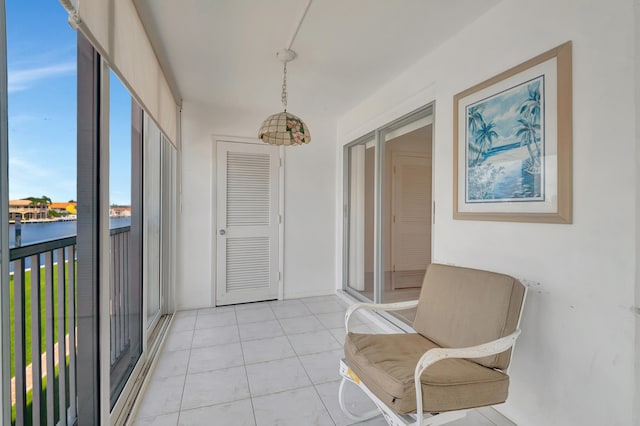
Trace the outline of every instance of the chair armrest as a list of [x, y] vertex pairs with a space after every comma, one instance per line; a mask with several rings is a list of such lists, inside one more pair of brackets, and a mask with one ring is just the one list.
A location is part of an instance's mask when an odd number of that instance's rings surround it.
[[382, 304], [364, 303], [356, 303], [350, 306], [347, 310], [345, 316], [345, 332], [348, 333], [349, 331], [348, 327], [350, 318], [355, 311], [359, 309], [374, 311], [382, 310], [387, 311], [392, 311], [408, 309], [418, 306], [418, 300], [408, 301]]
[[[518, 328], [514, 333], [496, 340], [475, 346], [463, 348], [433, 348], [424, 353], [416, 365], [414, 376], [414, 381], [416, 393], [416, 399], [417, 413], [422, 413], [422, 395], [421, 376], [428, 367], [441, 360], [449, 358], [478, 358], [498, 354], [507, 350], [513, 346], [517, 338], [522, 331]], [[422, 416], [418, 414], [418, 419], [417, 426], [422, 426]]]

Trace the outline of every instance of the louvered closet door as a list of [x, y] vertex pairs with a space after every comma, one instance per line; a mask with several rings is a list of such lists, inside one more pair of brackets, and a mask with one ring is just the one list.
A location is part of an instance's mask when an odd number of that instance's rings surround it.
[[217, 276], [216, 288], [217, 305], [222, 305], [273, 299], [278, 298], [279, 204], [279, 148], [274, 146], [225, 142], [218, 142], [217, 155], [218, 190], [217, 197]]
[[393, 153], [392, 162], [392, 186], [393, 190], [392, 201], [392, 289], [415, 287], [420, 287], [427, 267], [431, 261], [431, 162], [429, 158], [415, 154], [403, 154]]

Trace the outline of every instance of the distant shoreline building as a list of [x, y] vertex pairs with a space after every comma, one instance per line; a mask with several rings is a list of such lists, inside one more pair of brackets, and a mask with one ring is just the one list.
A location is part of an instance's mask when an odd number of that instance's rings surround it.
[[111, 206], [109, 212], [109, 216], [112, 217], [131, 217], [131, 206]]
[[77, 215], [77, 202], [52, 202], [48, 207], [48, 209], [56, 212], [63, 215]]
[[[34, 204], [34, 202], [28, 199], [9, 200], [9, 221], [12, 223], [19, 219], [23, 222], [39, 221], [75, 220], [77, 215], [77, 202], [52, 202], [49, 204]], [[110, 207], [108, 216], [117, 218], [126, 217], [131, 217], [131, 206], [121, 206], [115, 205]]]
[[[12, 223], [19, 219], [23, 222], [35, 221], [62, 220], [64, 217], [66, 220], [75, 219], [77, 212], [77, 202], [53, 202], [49, 204], [34, 204], [34, 202], [28, 199], [9, 200], [9, 221]], [[50, 212], [55, 212], [55, 214], [51, 214], [52, 218], [50, 218]]]
[[19, 200], [9, 200], [9, 220], [38, 220], [47, 219], [48, 215], [48, 207], [46, 206], [32, 204], [32, 201], [28, 200]]

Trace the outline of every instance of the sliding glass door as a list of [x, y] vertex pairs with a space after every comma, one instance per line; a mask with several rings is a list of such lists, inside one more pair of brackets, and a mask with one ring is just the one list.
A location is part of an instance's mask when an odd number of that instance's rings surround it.
[[142, 281], [142, 199], [142, 137], [143, 123], [142, 110], [132, 99], [127, 90], [112, 71], [109, 80], [110, 91], [109, 96], [109, 225], [110, 235], [109, 239], [110, 303], [110, 401], [113, 408], [142, 353], [143, 348]]
[[[389, 303], [418, 299], [426, 269], [431, 262], [432, 186], [432, 113], [425, 115], [411, 116], [386, 127], [380, 132], [381, 150], [384, 150], [384, 159], [381, 165], [382, 173], [381, 179], [382, 221], [381, 225], [382, 265], [380, 302]], [[397, 311], [393, 314], [408, 322], [412, 322], [415, 315], [415, 309], [404, 311]]]
[[[358, 298], [379, 303], [389, 303], [417, 299], [427, 266], [431, 263], [432, 185], [432, 162], [433, 106], [428, 106], [378, 129], [373, 133], [353, 142], [345, 147], [344, 155], [345, 197], [345, 243], [344, 272], [345, 290]], [[405, 322], [412, 321], [415, 311], [401, 311], [395, 315]]]
[[112, 417], [119, 418], [123, 402], [132, 392], [132, 385], [141, 365], [149, 355], [157, 337], [163, 315], [168, 312], [168, 290], [173, 282], [176, 173], [176, 160], [175, 149], [151, 117], [142, 110], [116, 76], [111, 72], [110, 81], [110, 170], [109, 177], [110, 199], [110, 289], [111, 371], [110, 380]]
[[6, 25], [5, 12], [5, 0], [0, 0], [0, 424], [11, 425], [11, 409], [12, 405], [11, 390], [11, 360], [7, 354], [11, 352], [10, 306], [9, 273], [9, 217], [8, 208], [9, 200], [8, 189], [8, 111], [7, 66]]
[[144, 215], [143, 224], [144, 244], [143, 248], [144, 256], [144, 281], [146, 312], [145, 324], [148, 336], [152, 335], [154, 329], [163, 314], [170, 312], [168, 308], [169, 299], [168, 294], [168, 289], [173, 279], [174, 269], [174, 263], [173, 259], [175, 243], [174, 226], [175, 221], [177, 157], [176, 149], [162, 133], [159, 127], [149, 116], [145, 114], [143, 131], [144, 135]]
[[175, 280], [176, 270], [175, 266], [176, 244], [177, 192], [178, 154], [176, 148], [165, 136], [161, 134], [161, 177], [160, 200], [160, 254], [158, 259], [160, 275], [159, 285], [157, 289], [151, 285], [152, 290], [158, 292], [159, 302], [158, 312], [157, 316], [173, 312], [173, 302], [170, 291]]
[[144, 254], [145, 264], [146, 312], [145, 327], [151, 327], [159, 316], [161, 303], [160, 278], [160, 240], [161, 218], [161, 152], [162, 148], [161, 131], [149, 116], [144, 116], [144, 187], [145, 191], [144, 206], [145, 210], [144, 221]]
[[[78, 173], [76, 316], [70, 311], [70, 318], [77, 318], [77, 375], [74, 360], [75, 353], [71, 350], [69, 365], [70, 378], [77, 377], [77, 394], [68, 386], [70, 402], [76, 401], [79, 424], [120, 423], [126, 416], [132, 397], [136, 395], [141, 384], [139, 376], [147, 366], [168, 321], [164, 314], [170, 312], [170, 289], [174, 280], [177, 155], [176, 150], [144, 112], [124, 85], [83, 35], [78, 33], [77, 169]], [[3, 388], [3, 412], [10, 402]], [[71, 420], [75, 416], [75, 406], [71, 406]], [[69, 341], [76, 341], [70, 330]], [[7, 369], [3, 358], [2, 374]], [[0, 150], [0, 160], [4, 154], [6, 150]]]

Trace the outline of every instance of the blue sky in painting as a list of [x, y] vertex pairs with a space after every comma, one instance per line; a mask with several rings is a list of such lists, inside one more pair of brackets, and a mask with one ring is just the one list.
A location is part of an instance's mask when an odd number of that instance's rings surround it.
[[[67, 13], [57, 1], [17, 0], [6, 0], [9, 119], [9, 190], [11, 199], [47, 195], [55, 201], [65, 201], [76, 198], [76, 83], [76, 34], [67, 23]], [[112, 179], [112, 203], [128, 204], [130, 199], [129, 179], [130, 107], [130, 98], [123, 86], [115, 84], [110, 93], [119, 106], [126, 104], [126, 111], [112, 114], [111, 132], [113, 144], [111, 152], [112, 164], [125, 166], [111, 168], [116, 178]]]
[[[492, 147], [497, 147], [514, 143], [519, 142], [516, 133], [518, 129], [517, 119], [520, 118], [519, 109], [522, 104], [528, 97], [528, 85], [532, 82], [527, 82], [505, 92], [495, 95], [487, 99], [480, 101], [475, 104], [480, 106], [480, 110], [485, 121], [495, 123], [495, 130], [499, 136], [493, 142]], [[540, 89], [542, 90], [542, 78]]]

